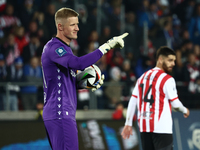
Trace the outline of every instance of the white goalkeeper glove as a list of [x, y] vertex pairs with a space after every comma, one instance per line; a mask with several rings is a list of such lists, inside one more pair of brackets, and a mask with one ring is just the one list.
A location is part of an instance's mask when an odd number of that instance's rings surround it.
[[130, 33], [125, 33], [119, 36], [114, 37], [111, 39], [106, 42], [108, 43], [105, 43], [99, 47], [99, 48], [103, 54], [106, 54], [110, 49], [117, 48], [123, 48], [124, 46], [124, 42], [123, 38], [124, 38]]
[[104, 78], [104, 73], [101, 77], [100, 81], [99, 82], [96, 86], [97, 87], [95, 87], [91, 89], [92, 91], [93, 92], [100, 88], [104, 82], [105, 76]]

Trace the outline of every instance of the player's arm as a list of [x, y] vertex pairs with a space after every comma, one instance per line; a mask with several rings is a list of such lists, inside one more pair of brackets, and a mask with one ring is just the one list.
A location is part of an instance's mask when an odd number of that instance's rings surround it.
[[[125, 38], [128, 34], [129, 33], [125, 33], [119, 36], [114, 37], [111, 39], [107, 41], [108, 42], [102, 45], [96, 50], [95, 51], [88, 54], [80, 57], [76, 57], [76, 56], [69, 58], [71, 59], [67, 62], [69, 62], [69, 66], [70, 68], [74, 68], [77, 69], [82, 70], [91, 65], [95, 63], [105, 54], [111, 49], [114, 48], [123, 48], [124, 46], [124, 42], [123, 38]], [[72, 62], [77, 62], [75, 63], [70, 63]]]
[[83, 70], [87, 67], [93, 64], [100, 59], [103, 55], [101, 51], [99, 50], [93, 51], [93, 52], [88, 54], [81, 57], [78, 57], [74, 55], [71, 51], [71, 49], [67, 47], [65, 48], [59, 43], [53, 43], [55, 44], [51, 46], [49, 52], [48, 50], [48, 55], [49, 57], [52, 61], [53, 62], [63, 66], [63, 67], [70, 68], [78, 70]]
[[129, 101], [127, 112], [126, 116], [126, 120], [125, 125], [121, 134], [124, 139], [128, 139], [130, 136], [131, 134], [132, 136], [132, 127], [133, 117], [135, 113], [137, 101], [138, 90], [137, 86], [138, 88], [138, 83], [136, 83], [136, 85], [132, 93], [132, 95]]
[[189, 109], [184, 106], [183, 105], [179, 99], [178, 96], [176, 87], [175, 80], [172, 78], [171, 78], [167, 80], [165, 84], [165, 87], [166, 93], [172, 106], [175, 110], [183, 113], [185, 118], [187, 118], [189, 115]]
[[171, 102], [172, 107], [177, 111], [182, 112], [183, 113], [185, 118], [187, 118], [188, 117], [190, 113], [188, 108], [184, 107], [183, 105], [178, 98], [172, 101]]
[[126, 119], [125, 125], [123, 129], [121, 134], [124, 139], [128, 139], [130, 136], [131, 134], [132, 136], [132, 127], [133, 117], [135, 112], [136, 104], [136, 97], [135, 97], [132, 95], [129, 102], [128, 107]]
[[[66, 50], [61, 46], [58, 44], [53, 46], [55, 50], [50, 50], [51, 54], [50, 54], [52, 61], [53, 61], [67, 68], [72, 68], [78, 70], [83, 70], [87, 67], [91, 65], [96, 63], [103, 55], [107, 53], [110, 49], [119, 47], [122, 48], [124, 47], [124, 42], [123, 38], [124, 38], [129, 34], [127, 33], [122, 34], [124, 35], [113, 37], [112, 39], [108, 40], [108, 42], [99, 47], [100, 48], [90, 53], [80, 57], [75, 56], [71, 53], [68, 52], [68, 50]], [[60, 52], [58, 50], [62, 47], [62, 53], [58, 53]]]

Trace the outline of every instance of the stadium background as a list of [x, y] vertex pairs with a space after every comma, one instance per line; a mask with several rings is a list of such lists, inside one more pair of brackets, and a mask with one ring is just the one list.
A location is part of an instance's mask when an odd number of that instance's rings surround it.
[[[192, 110], [191, 115], [188, 120], [184, 120], [181, 114], [173, 113], [174, 117], [174, 132], [175, 150], [193, 150], [200, 149], [200, 141], [199, 137], [200, 131], [200, 26], [200, 2], [196, 0], [87, 0], [1, 0], [0, 3], [0, 133], [1, 137], [0, 146], [1, 150], [18, 149], [50, 149], [47, 141], [43, 124], [41, 120], [41, 116], [43, 104], [42, 77], [41, 73], [35, 74], [27, 74], [27, 68], [41, 72], [40, 59], [43, 45], [56, 33], [54, 18], [55, 11], [62, 7], [69, 7], [75, 9], [80, 14], [79, 19], [79, 31], [77, 40], [73, 40], [70, 45], [75, 55], [81, 56], [94, 50], [113, 36], [119, 35], [125, 32], [129, 32], [129, 36], [125, 40], [125, 48], [112, 50], [99, 61], [96, 63], [106, 76], [105, 83], [102, 88], [93, 93], [88, 90], [77, 90], [78, 102], [77, 120], [79, 132], [80, 149], [110, 149], [140, 149], [140, 142], [136, 122], [134, 127], [136, 132], [132, 138], [128, 141], [121, 140], [120, 131], [124, 123], [124, 116], [130, 95], [136, 80], [143, 72], [151, 68], [155, 65], [155, 50], [161, 46], [166, 45], [174, 49], [177, 55], [176, 67], [174, 69], [172, 75], [176, 80], [179, 97], [185, 106]], [[21, 68], [21, 72], [18, 77], [14, 77], [17, 70], [17, 66]], [[27, 104], [24, 99], [33, 103]]]

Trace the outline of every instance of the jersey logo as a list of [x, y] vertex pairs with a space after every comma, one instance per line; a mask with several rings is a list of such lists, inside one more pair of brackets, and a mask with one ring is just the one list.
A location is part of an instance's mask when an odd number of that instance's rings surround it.
[[59, 48], [55, 50], [56, 52], [60, 57], [67, 53], [67, 52], [63, 47], [59, 47]]
[[71, 71], [71, 75], [74, 77], [76, 77], [76, 73], [72, 70]]

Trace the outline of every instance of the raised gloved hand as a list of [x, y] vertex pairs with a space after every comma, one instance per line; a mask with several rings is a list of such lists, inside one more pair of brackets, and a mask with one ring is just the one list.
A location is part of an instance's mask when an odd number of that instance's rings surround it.
[[104, 82], [105, 77], [103, 73], [99, 82], [96, 86], [97, 87], [95, 87], [91, 89], [92, 91], [93, 92], [100, 88]]
[[119, 36], [114, 37], [111, 39], [106, 42], [108, 43], [105, 43], [99, 47], [99, 48], [103, 54], [106, 54], [110, 49], [115, 48], [123, 48], [124, 46], [124, 42], [123, 38], [124, 38], [130, 33], [125, 33]]

